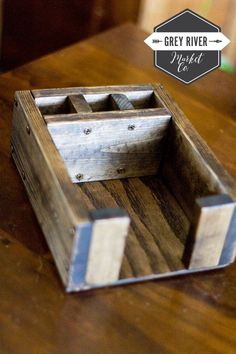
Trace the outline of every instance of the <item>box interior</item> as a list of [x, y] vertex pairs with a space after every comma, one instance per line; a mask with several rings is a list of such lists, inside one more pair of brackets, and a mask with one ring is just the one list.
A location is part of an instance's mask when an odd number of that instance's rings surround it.
[[222, 193], [221, 185], [216, 177], [193, 148], [188, 138], [181, 133], [178, 127], [168, 114], [160, 114], [163, 105], [152, 90], [138, 93], [125, 93], [133, 107], [126, 110], [126, 116], [119, 114], [120, 110], [113, 102], [110, 94], [83, 94], [84, 98], [92, 113], [79, 113], [69, 96], [44, 97], [36, 99], [36, 103], [44, 117], [53, 140], [65, 163], [72, 181], [83, 194], [88, 210], [104, 208], [124, 208], [127, 212], [131, 219], [131, 225], [126, 243], [120, 274], [120, 279], [143, 277], [151, 275], [173, 272], [186, 269], [183, 259], [186, 243], [194, 217], [194, 211], [196, 198], [218, 194]]

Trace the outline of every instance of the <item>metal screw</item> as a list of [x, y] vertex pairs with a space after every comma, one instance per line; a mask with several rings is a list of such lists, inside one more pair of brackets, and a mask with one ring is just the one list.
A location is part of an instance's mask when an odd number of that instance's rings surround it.
[[125, 171], [125, 168], [118, 168], [117, 171], [118, 174], [122, 174], [125, 173], [126, 169]]
[[133, 124], [128, 126], [128, 130], [133, 131], [135, 129], [135, 125]]
[[75, 227], [71, 227], [70, 230], [69, 230], [71, 235], [74, 235], [76, 230], [75, 231]]
[[92, 129], [91, 128], [87, 128], [85, 129], [84, 130], [84, 134], [89, 135], [92, 131]]
[[77, 176], [75, 176], [77, 180], [79, 180], [83, 179], [83, 174], [79, 173], [77, 174], [75, 175]]
[[26, 130], [29, 135], [30, 133], [30, 128], [28, 124], [26, 127]]
[[58, 221], [58, 216], [56, 211], [53, 211], [53, 216], [56, 221]]

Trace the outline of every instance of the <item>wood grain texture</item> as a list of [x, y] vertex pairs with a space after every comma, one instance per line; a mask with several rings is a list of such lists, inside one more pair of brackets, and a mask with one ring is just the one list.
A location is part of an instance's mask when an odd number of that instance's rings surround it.
[[[182, 210], [163, 183], [156, 175], [152, 177], [144, 177], [142, 180], [135, 178], [78, 184], [77, 188], [81, 190], [92, 202], [93, 208], [106, 207], [113, 208], [120, 207], [126, 210], [131, 219], [131, 225], [126, 243], [124, 258], [122, 263], [120, 275], [120, 280], [133, 277], [143, 277], [156, 274], [180, 270], [184, 268], [182, 260], [184, 245], [189, 229], [189, 223]], [[174, 219], [182, 222], [177, 227]], [[157, 190], [151, 189], [153, 184]], [[148, 184], [151, 178], [152, 183]]]
[[[178, 234], [173, 237], [171, 226], [165, 228], [166, 214], [162, 215], [161, 210], [154, 203], [150, 209], [149, 228], [153, 225], [152, 218], [156, 219], [161, 228], [155, 227], [152, 231], [153, 240], [152, 247], [162, 254], [163, 261], [175, 265], [165, 274], [175, 273], [184, 269], [182, 261], [182, 257], [189, 270], [205, 269], [220, 266], [220, 260], [224, 249], [228, 249], [230, 241], [235, 245], [233, 236], [227, 236], [231, 229], [230, 225], [235, 207], [234, 201], [226, 205], [223, 195], [216, 198], [215, 194], [227, 191], [235, 192], [234, 183], [227, 174], [206, 145], [189, 124], [188, 120], [160, 85], [148, 86], [154, 89], [148, 98], [163, 108], [135, 109], [125, 94], [112, 93], [116, 88], [108, 87], [107, 92], [93, 92], [94, 88], [72, 89], [77, 92], [77, 98], [71, 101], [70, 96], [51, 96], [49, 91], [45, 101], [34, 102], [28, 91], [25, 92], [31, 106], [32, 111], [41, 125], [43, 134], [39, 136], [33, 132], [40, 147], [50, 132], [53, 141], [48, 140], [48, 144], [55, 144], [54, 153], [60, 167], [61, 182], [63, 186], [63, 174], [68, 185], [67, 168], [73, 182], [85, 182], [156, 174], [168, 188], [187, 217], [191, 226], [189, 236], [184, 235], [185, 244], [181, 244], [181, 238]], [[61, 262], [67, 262], [62, 277], [68, 291], [87, 289], [93, 286], [101, 286], [123, 281], [133, 281], [141, 279], [142, 274], [133, 275], [129, 267], [127, 280], [122, 265], [129, 220], [128, 215], [120, 217], [117, 208], [110, 212], [103, 212], [101, 217], [90, 220], [88, 206], [87, 211], [87, 220], [80, 221], [80, 211], [77, 211], [78, 223], [71, 227], [73, 239], [69, 244], [66, 238], [68, 231], [63, 229], [64, 224], [57, 216], [56, 226], [62, 227], [61, 232], [68, 253], [63, 254], [63, 244], [60, 239], [51, 238], [51, 230], [46, 221], [43, 230], [56, 259], [60, 273], [62, 272]], [[162, 272], [150, 251], [146, 252], [148, 262], [153, 265], [145, 277], [158, 277]], [[143, 193], [131, 195], [131, 199], [139, 206], [137, 210], [143, 215], [145, 207], [138, 199], [147, 201], [144, 196], [149, 195], [148, 189], [143, 189]], [[92, 94], [92, 101], [102, 112], [90, 112], [91, 108], [80, 91]], [[51, 165], [47, 164], [47, 150], [44, 150], [45, 159], [44, 166], [46, 170], [53, 170], [56, 178], [58, 167], [51, 159]], [[141, 101], [143, 105], [143, 89], [132, 92], [128, 86], [123, 86], [124, 91], [136, 97], [141, 94]], [[46, 113], [54, 107], [59, 110], [56, 115], [42, 117], [36, 105]], [[24, 169], [24, 156], [21, 156], [17, 164], [27, 185]], [[49, 195], [44, 204], [55, 204], [55, 214], [61, 195], [56, 202]], [[31, 116], [27, 114], [26, 134], [31, 135]], [[86, 207], [82, 190], [77, 195], [84, 207], [83, 212], [86, 218]], [[140, 245], [145, 251], [147, 240], [145, 233], [139, 240]], [[124, 256], [126, 266], [133, 263], [129, 253]], [[58, 114], [69, 103], [70, 111], [66, 114]], [[37, 173], [37, 179], [32, 180], [32, 191], [35, 184], [43, 178]], [[42, 204], [39, 208], [39, 216], [45, 212]], [[159, 194], [159, 203], [167, 202]], [[106, 103], [107, 112], [103, 112], [102, 104]], [[216, 217], [217, 221], [215, 228], [211, 225]], [[16, 145], [14, 154], [15, 160], [18, 153]], [[169, 248], [168, 239], [174, 243]], [[34, 205], [37, 215], [37, 201]], [[25, 112], [24, 101], [21, 108]], [[76, 109], [80, 112], [68, 113]], [[189, 192], [186, 199], [186, 186]], [[28, 153], [29, 166], [31, 158]], [[61, 162], [60, 155], [66, 164]], [[17, 132], [16, 124], [13, 132]], [[167, 242], [167, 248], [162, 244]], [[20, 143], [24, 145], [23, 138]]]
[[132, 104], [128, 99], [126, 95], [122, 94], [111, 94], [110, 97], [113, 102], [112, 105], [115, 110], [129, 110], [134, 109], [134, 108]]
[[118, 216], [112, 218], [108, 224], [107, 219], [107, 214], [103, 212], [103, 215], [95, 217], [93, 224], [91, 245], [90, 245], [87, 264], [86, 276], [85, 280], [87, 285], [96, 285], [98, 286], [105, 285], [116, 282], [119, 278], [120, 270], [123, 258], [124, 250], [130, 222], [128, 215], [120, 217]]
[[71, 107], [71, 110], [74, 110], [74, 112], [91, 112], [92, 110], [91, 108], [85, 99], [83, 95], [72, 95], [68, 96], [69, 103]]
[[36, 99], [36, 103], [42, 102], [42, 98], [45, 98], [53, 96], [57, 97], [62, 96], [66, 96], [78, 94], [89, 95], [101, 95], [103, 94], [107, 96], [114, 93], [121, 94], [125, 92], [125, 95], [130, 99], [135, 99], [135, 97], [140, 100], [140, 94], [142, 93], [144, 97], [148, 97], [153, 91], [152, 84], [143, 84], [135, 85], [129, 84], [131, 85], [123, 85], [125, 86], [117, 85], [112, 85], [112, 87], [102, 86], [77, 87], [56, 88], [44, 89], [36, 89], [32, 90], [33, 95]]
[[65, 169], [62, 161], [50, 138], [43, 120], [39, 112], [35, 106], [30, 92], [27, 91], [16, 94], [16, 102], [14, 110], [12, 139], [13, 153], [13, 157], [20, 171], [29, 196], [41, 226], [47, 237], [48, 244], [53, 255], [65, 286], [68, 281], [68, 270], [70, 266], [70, 261], [73, 242], [73, 237], [76, 232], [76, 228], [79, 223], [84, 223], [88, 222], [88, 217], [86, 217], [86, 210], [83, 205], [83, 200], [79, 201]]
[[[196, 200], [195, 213], [194, 214], [195, 219], [193, 222], [191, 232], [188, 238], [183, 258], [184, 258], [189, 269], [215, 266], [219, 264], [225, 243], [227, 235], [233, 216], [236, 204], [228, 195], [216, 195], [215, 196], [200, 198]], [[231, 247], [234, 248], [234, 242], [232, 242]]]
[[[40, 228], [35, 217], [18, 174], [10, 158], [9, 150], [12, 112], [12, 103], [14, 92], [20, 88], [26, 90], [36, 89], [42, 87], [125, 84], [155, 81], [162, 82], [175, 98], [194, 126], [205, 140], [228, 171], [236, 178], [236, 127], [234, 121], [236, 117], [234, 88], [236, 84], [235, 77], [216, 70], [187, 87], [152, 66], [152, 53], [143, 42], [146, 34], [133, 25], [125, 25], [43, 58], [10, 72], [1, 75], [0, 86], [1, 99], [0, 140], [0, 233], [1, 237], [0, 248], [0, 301], [1, 305], [0, 320], [0, 348], [2, 352], [19, 354], [38, 351], [44, 353], [57, 354], [65, 351], [69, 354], [106, 352], [134, 354], [169, 353], [234, 353], [236, 344], [235, 339], [235, 324], [236, 302], [235, 292], [236, 276], [236, 263], [219, 271], [170, 279], [77, 294], [73, 296], [65, 295]], [[163, 213], [169, 216], [169, 221], [175, 231], [183, 237], [186, 233], [181, 231], [183, 223], [181, 218], [176, 219], [171, 211], [165, 204], [160, 203]], [[150, 186], [150, 193], [159, 194], [160, 187], [154, 177], [144, 177], [145, 183]], [[142, 219], [134, 212], [138, 221], [142, 226]], [[98, 187], [96, 199], [99, 195], [102, 203], [102, 197]], [[125, 261], [127, 272], [131, 267]], [[91, 69], [96, 61], [96, 71]], [[142, 227], [142, 232], [147, 232], [147, 228]]]
[[[128, 231], [129, 218], [118, 216], [119, 224], [111, 218], [102, 222], [108, 230], [113, 226], [113, 237], [107, 243], [107, 239], [102, 243], [107, 245], [103, 254], [100, 250], [97, 254], [92, 250], [103, 236], [103, 232], [99, 230], [100, 221], [95, 219], [93, 227], [82, 195], [74, 187], [70, 180], [62, 160], [50, 137], [44, 120], [36, 106], [29, 90], [16, 93], [13, 122], [12, 145], [12, 154], [26, 187], [28, 194], [53, 256], [64, 285], [69, 292], [83, 287], [87, 279], [89, 282], [88, 286], [104, 283], [113, 281], [118, 279], [126, 236]], [[104, 272], [104, 267], [96, 268], [95, 264], [99, 264], [110, 249], [113, 255], [117, 252], [117, 259], [112, 266], [111, 261], [106, 264], [112, 272]], [[115, 209], [113, 215], [117, 218]]]
[[[203, 140], [193, 128], [191, 124], [169, 94], [165, 91], [161, 85], [156, 85], [156, 89], [159, 96], [163, 101], [174, 119], [171, 129], [169, 149], [163, 164], [163, 175], [176, 197], [179, 201], [191, 220], [191, 210], [194, 202], [195, 198], [215, 193], [223, 193], [231, 195], [233, 199], [236, 198], [236, 183], [219, 162]], [[187, 187], [188, 193], [184, 193], [184, 190], [175, 190], [174, 185], [183, 188], [183, 186]], [[192, 177], [195, 175], [199, 176], [197, 185]], [[173, 165], [175, 167], [176, 175], [170, 173]], [[180, 182], [176, 182], [171, 181], [172, 175], [174, 179], [179, 178]]]
[[80, 182], [147, 175], [156, 174], [163, 151], [165, 140], [170, 118], [167, 111], [163, 109], [153, 109], [153, 111], [147, 110], [127, 111], [129, 114], [125, 114], [126, 111], [84, 114], [74, 116], [68, 115], [58, 118], [54, 115], [51, 124], [49, 118], [47, 119], [49, 132], [66, 165], [73, 182]]
[[[170, 111], [172, 115], [172, 123], [167, 144], [167, 150], [162, 163], [161, 173], [168, 186], [192, 223], [192, 230], [193, 234], [189, 236], [191, 244], [194, 238], [194, 247], [190, 247], [192, 254], [189, 258], [189, 268], [205, 266], [209, 264], [213, 266], [219, 263], [226, 239], [227, 234], [234, 210], [234, 204], [224, 208], [220, 205], [217, 212], [217, 204], [208, 210], [204, 208], [204, 201], [202, 212], [199, 208], [195, 215], [193, 214], [196, 207], [197, 198], [220, 194], [228, 194], [234, 201], [236, 197], [236, 183], [227, 173], [203, 140], [197, 133], [177, 105], [161, 85], [156, 85], [156, 91], [159, 97]], [[211, 228], [214, 218], [219, 219], [219, 224]], [[234, 240], [231, 245], [234, 250], [232, 254], [236, 253]], [[206, 200], [218, 200], [210, 197]], [[215, 247], [215, 256], [211, 255]], [[225, 223], [222, 221], [225, 217]], [[211, 236], [213, 241], [211, 244]]]

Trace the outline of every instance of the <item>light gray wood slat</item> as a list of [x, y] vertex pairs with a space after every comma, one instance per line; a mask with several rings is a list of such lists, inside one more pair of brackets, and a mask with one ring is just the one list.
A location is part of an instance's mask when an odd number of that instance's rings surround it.
[[163, 116], [152, 116], [118, 119], [114, 118], [108, 119], [90, 120], [81, 118], [72, 122], [68, 122], [52, 123], [47, 125], [54, 142], [65, 162], [73, 182], [79, 182], [120, 178], [153, 174], [157, 173], [164, 146], [164, 142], [171, 116], [165, 115]]
[[158, 107], [160, 108], [139, 109], [119, 111], [107, 111], [88, 113], [81, 112], [78, 114], [74, 113], [58, 114], [47, 114], [44, 118], [47, 124], [61, 124], [65, 123], [70, 124], [74, 123], [79, 120], [84, 119], [91, 121], [104, 120], [112, 120], [110, 119], [119, 120], [124, 120], [135, 119], [137, 118], [142, 119], [154, 117], [158, 119], [170, 119], [171, 117], [170, 112], [166, 108], [162, 108]]
[[125, 94], [132, 93], [136, 93], [136, 95], [142, 95], [142, 93], [153, 92], [153, 88], [151, 84], [142, 84], [140, 85], [119, 85], [121, 86], [116, 85], [103, 87], [99, 86], [81, 87], [62, 88], [46, 89], [32, 90], [33, 96], [36, 98], [52, 96], [66, 96], [80, 94], [86, 95], [91, 94], [102, 94], [121, 93], [125, 92]]

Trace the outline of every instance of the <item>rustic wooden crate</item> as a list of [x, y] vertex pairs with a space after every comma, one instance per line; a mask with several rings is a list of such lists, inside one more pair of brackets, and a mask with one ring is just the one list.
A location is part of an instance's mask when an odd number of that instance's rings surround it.
[[[236, 250], [236, 215], [235, 208], [236, 184], [217, 160], [173, 100], [161, 85], [149, 85], [133, 86], [85, 87], [59, 89], [52, 89], [16, 92], [13, 116], [12, 143], [12, 155], [24, 183], [39, 222], [44, 233], [65, 287], [68, 292], [195, 272], [223, 267], [234, 261]], [[133, 223], [128, 234], [130, 217]]]

